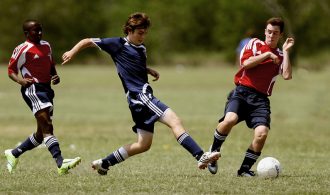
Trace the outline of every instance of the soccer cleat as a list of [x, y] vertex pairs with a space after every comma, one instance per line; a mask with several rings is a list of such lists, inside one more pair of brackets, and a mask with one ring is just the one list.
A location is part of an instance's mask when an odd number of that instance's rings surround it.
[[205, 152], [200, 158], [198, 161], [198, 168], [201, 169], [205, 169], [207, 167], [208, 163], [213, 162], [218, 160], [220, 156], [220, 152]]
[[[218, 165], [217, 161], [213, 161], [213, 162], [208, 163], [208, 169], [210, 173], [215, 174], [217, 173], [218, 169]], [[211, 152], [212, 145], [211, 147], [210, 145], [209, 152]], [[219, 152], [218, 149], [217, 152]]]
[[14, 172], [13, 171], [16, 167], [19, 161], [19, 159], [14, 156], [11, 151], [13, 150], [11, 149], [6, 149], [4, 153], [7, 160], [7, 168], [9, 172], [10, 173]]
[[81, 162], [81, 158], [79, 157], [77, 157], [73, 159], [64, 159], [62, 164], [60, 168], [58, 168], [58, 174], [60, 175], [64, 175], [69, 173], [69, 169], [71, 169], [75, 167]]
[[254, 177], [255, 175], [254, 171], [248, 170], [247, 171], [243, 170], [238, 170], [237, 172], [237, 176], [240, 177]]
[[98, 174], [103, 175], [107, 175], [107, 171], [110, 169], [106, 169], [102, 167], [102, 159], [99, 159], [92, 162], [92, 168], [95, 170], [97, 170]]

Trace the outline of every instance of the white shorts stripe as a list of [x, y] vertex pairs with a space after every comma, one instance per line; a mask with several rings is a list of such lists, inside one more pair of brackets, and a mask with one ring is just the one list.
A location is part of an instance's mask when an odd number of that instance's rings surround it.
[[28, 96], [32, 103], [33, 111], [34, 113], [34, 110], [39, 110], [41, 109], [39, 104], [39, 100], [36, 94], [35, 93], [35, 87], [36, 86], [32, 85], [27, 89], [27, 91], [26, 95]]
[[141, 99], [143, 102], [144, 103], [153, 111], [159, 116], [162, 116], [163, 115], [163, 111], [157, 107], [154, 103], [151, 102], [145, 94], [141, 94], [139, 95]]
[[26, 97], [31, 101], [32, 105], [32, 110], [33, 114], [34, 114], [40, 110], [45, 109], [43, 108], [51, 107], [50, 111], [52, 110], [52, 106], [53, 106], [51, 102], [42, 102], [38, 97], [36, 93], [36, 90], [35, 85], [32, 85], [26, 89], [25, 92], [24, 91]]

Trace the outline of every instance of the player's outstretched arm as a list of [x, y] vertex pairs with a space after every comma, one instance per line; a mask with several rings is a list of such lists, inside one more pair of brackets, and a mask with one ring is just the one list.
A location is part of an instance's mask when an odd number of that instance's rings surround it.
[[83, 49], [90, 47], [96, 47], [96, 46], [90, 38], [85, 38], [77, 43], [72, 49], [66, 52], [62, 55], [62, 61], [63, 59], [62, 65], [70, 61], [77, 53]]

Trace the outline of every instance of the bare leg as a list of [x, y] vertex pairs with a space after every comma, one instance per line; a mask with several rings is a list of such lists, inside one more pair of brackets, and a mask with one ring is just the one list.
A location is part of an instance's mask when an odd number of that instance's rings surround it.
[[127, 152], [128, 156], [131, 156], [148, 151], [150, 148], [152, 144], [153, 137], [153, 133], [146, 131], [138, 129], [137, 136], [138, 136], [137, 141], [137, 142], [130, 144], [124, 146], [124, 148]]

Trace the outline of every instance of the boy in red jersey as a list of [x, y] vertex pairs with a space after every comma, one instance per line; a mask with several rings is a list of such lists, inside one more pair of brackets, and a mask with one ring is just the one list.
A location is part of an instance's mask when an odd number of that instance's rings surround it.
[[[32, 111], [37, 121], [37, 131], [28, 137], [24, 142], [14, 149], [9, 149], [4, 152], [7, 160], [7, 169], [11, 174], [18, 164], [18, 157], [25, 152], [34, 148], [44, 142], [56, 162], [58, 169], [58, 174], [62, 175], [68, 173], [68, 170], [76, 166], [81, 161], [80, 157], [72, 159], [63, 159], [58, 141], [53, 133], [53, 127], [51, 118], [53, 113], [53, 104], [54, 92], [51, 88], [51, 83], [55, 85], [59, 83], [60, 79], [55, 68], [55, 64], [53, 60], [51, 48], [48, 42], [41, 40], [42, 34], [42, 26], [37, 20], [26, 20], [23, 24], [23, 30], [27, 40], [23, 43], [16, 47], [11, 57], [8, 67], [8, 75], [13, 81], [21, 85], [21, 91], [23, 98]], [[17, 75], [20, 71], [21, 77]]]
[[[234, 80], [236, 88], [229, 93], [225, 111], [225, 116], [220, 119], [214, 134], [214, 141], [209, 151], [220, 151], [221, 146], [230, 132], [233, 126], [244, 120], [249, 128], [254, 129], [254, 137], [252, 142], [246, 152], [245, 157], [241, 166], [237, 173], [238, 176], [255, 176], [254, 172], [250, 170], [253, 165], [257, 160], [265, 143], [270, 127], [270, 103], [268, 97], [272, 92], [273, 85], [277, 76], [280, 75], [286, 80], [292, 79], [292, 73], [289, 55], [289, 51], [294, 44], [294, 38], [287, 38], [282, 47], [283, 53], [277, 46], [279, 39], [283, 36], [284, 24], [282, 18], [271, 18], [266, 22], [265, 37], [265, 41], [254, 38], [249, 41], [242, 50], [240, 54], [240, 68], [236, 75]], [[208, 163], [208, 169], [212, 174], [216, 174], [218, 167], [217, 162]]]

